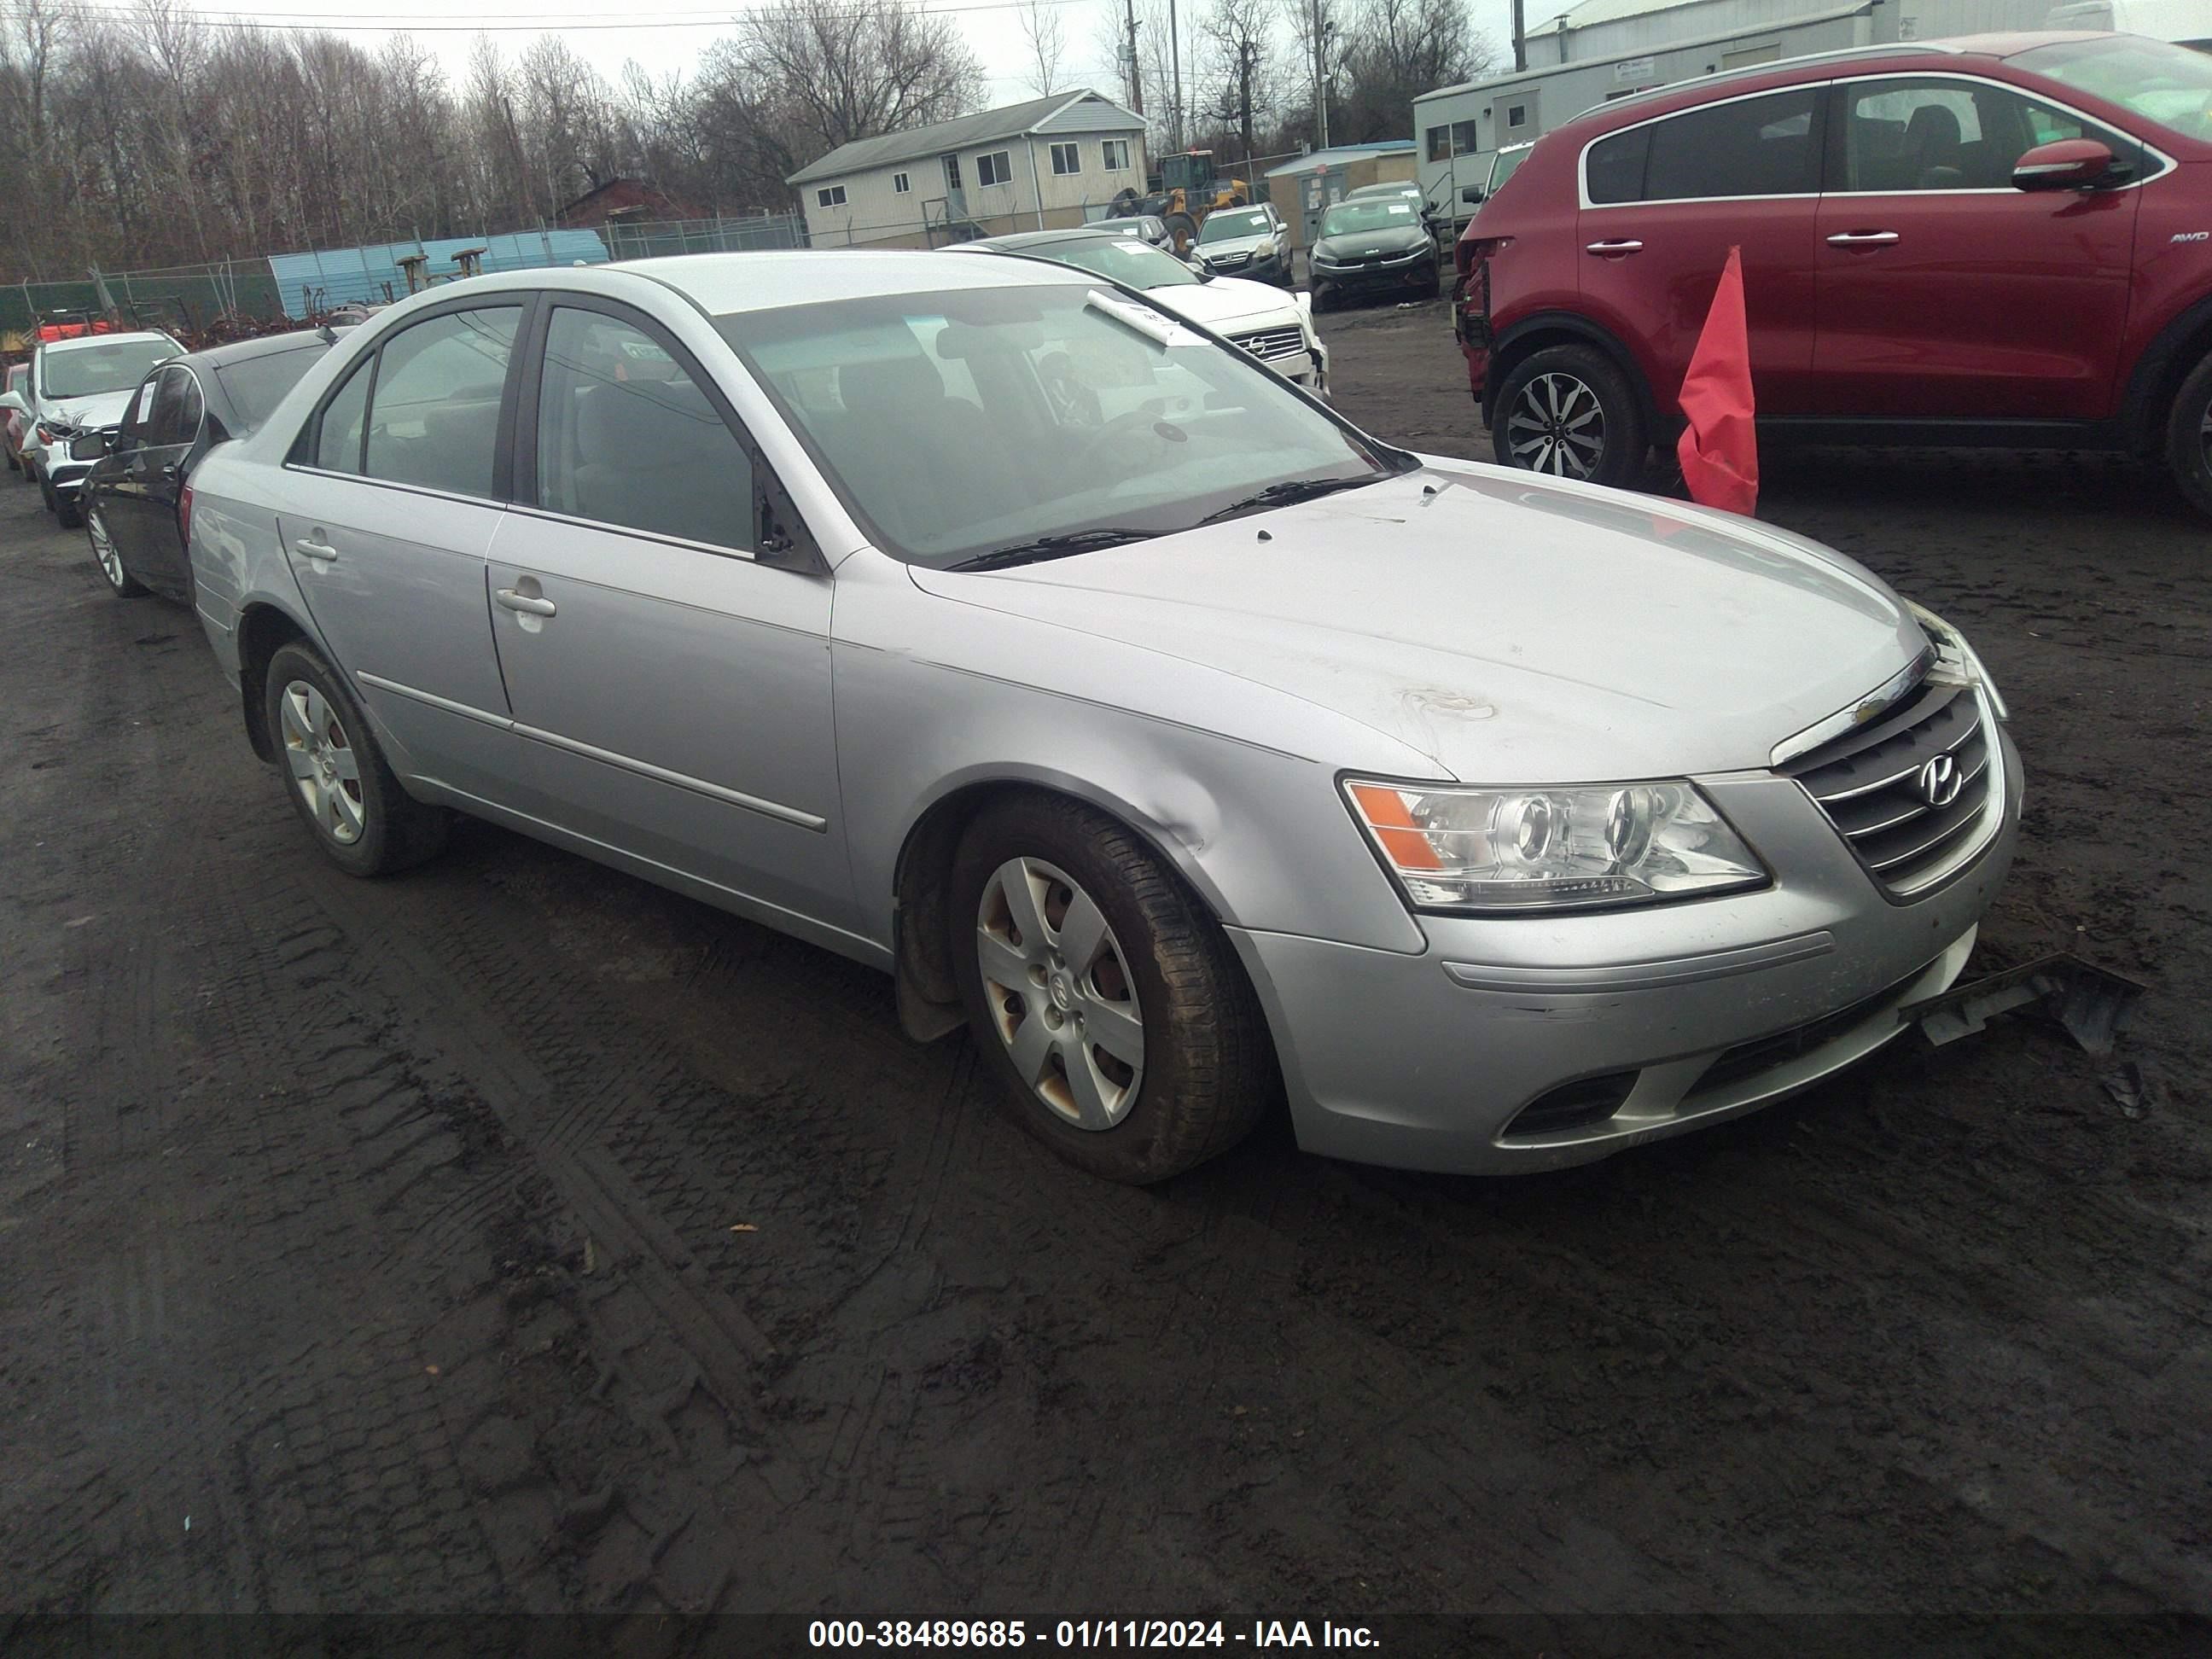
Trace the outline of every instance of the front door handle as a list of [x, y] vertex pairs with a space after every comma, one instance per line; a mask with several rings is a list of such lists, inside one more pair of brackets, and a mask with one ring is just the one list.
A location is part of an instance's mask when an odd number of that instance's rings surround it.
[[311, 538], [301, 538], [295, 542], [295, 550], [304, 556], [319, 563], [327, 564], [337, 560], [337, 552], [335, 548], [325, 543]]
[[1892, 245], [1900, 241], [1899, 234], [1893, 231], [1884, 230], [1842, 233], [1828, 236], [1826, 240], [1829, 245], [1838, 246], [1874, 246]]
[[164, 465], [161, 469], [161, 474], [165, 479], [174, 480], [179, 477], [181, 470], [179, 463], [171, 462]]
[[495, 598], [499, 605], [512, 611], [537, 617], [550, 617], [556, 615], [557, 608], [554, 602], [540, 597], [522, 593], [513, 588], [495, 589]]
[[1586, 252], [1602, 257], [1627, 255], [1641, 251], [1644, 244], [1637, 240], [1612, 240], [1595, 241], [1586, 246]]

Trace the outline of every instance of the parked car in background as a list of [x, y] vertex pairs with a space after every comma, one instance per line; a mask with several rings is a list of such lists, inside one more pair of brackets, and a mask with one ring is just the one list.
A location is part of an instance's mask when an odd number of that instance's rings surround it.
[[27, 421], [23, 457], [47, 507], [66, 528], [80, 524], [77, 497], [83, 477], [104, 450], [98, 437], [100, 428], [116, 425], [143, 377], [155, 364], [183, 350], [169, 335], [157, 331], [100, 332], [42, 343], [34, 350], [26, 386], [21, 392], [0, 393], [0, 408], [24, 412]]
[[1172, 313], [1221, 335], [1285, 377], [1324, 396], [1328, 392], [1329, 352], [1312, 326], [1309, 296], [1286, 294], [1271, 285], [1194, 270], [1171, 253], [1121, 236], [1097, 234], [1095, 226], [1075, 229], [1023, 233], [959, 245], [953, 252], [1020, 254], [1088, 270], [1138, 291]]
[[102, 452], [86, 474], [81, 489], [81, 510], [95, 562], [118, 597], [136, 598], [150, 590], [185, 605], [191, 599], [187, 551], [190, 479], [199, 460], [217, 443], [255, 431], [289, 391], [339, 337], [333, 331], [318, 330], [274, 335], [228, 344], [170, 360], [143, 380], [117, 426], [98, 435]]
[[1133, 216], [1105, 219], [1089, 222], [1080, 228], [1095, 232], [1109, 232], [1139, 240], [1157, 248], [1171, 249], [1173, 238], [1164, 219], [1157, 215], [1142, 215]]
[[1206, 216], [1192, 249], [1199, 262], [1211, 271], [1274, 283], [1287, 288], [1292, 284], [1292, 256], [1287, 233], [1273, 206], [1263, 204], [1255, 206], [1217, 209]]
[[385, 312], [327, 354], [258, 433], [211, 451], [195, 476], [191, 544], [198, 613], [261, 755], [325, 855], [364, 877], [431, 856], [454, 809], [505, 824], [891, 972], [902, 1025], [919, 1038], [967, 1029], [1018, 1121], [1066, 1158], [1112, 1179], [1156, 1182], [1224, 1149], [1285, 1097], [1302, 1145], [1340, 1158], [1501, 1173], [1580, 1163], [1735, 1115], [1834, 1073], [1910, 1029], [1899, 1010], [1954, 982], [2014, 852], [2021, 781], [2002, 702], [1963, 637], [1844, 556], [1762, 524], [1394, 448], [1140, 295], [1044, 259], [842, 250], [665, 258], [648, 264], [508, 272], [440, 287]]
[[2027, 34], [1859, 49], [1710, 77], [1607, 104], [1543, 137], [1509, 189], [1486, 204], [1458, 244], [1457, 325], [1471, 380], [1501, 462], [1613, 484], [1638, 477], [1650, 444], [1678, 429], [1678, 392], [1729, 249], [1740, 246], [1760, 430], [1838, 441], [2108, 449], [2163, 458], [2191, 502], [2212, 514], [2212, 56], [2138, 36]]
[[1418, 205], [1418, 187], [1411, 199], [1401, 195], [1350, 196], [1324, 210], [1308, 256], [1309, 283], [1316, 309], [1326, 310], [1342, 297], [1382, 293], [1395, 297], [1437, 297], [1442, 288], [1435, 239]]
[[[28, 416], [19, 409], [9, 409], [0, 412], [0, 447], [4, 447], [7, 464], [10, 470], [21, 473], [25, 472], [22, 449]], [[2, 391], [17, 395], [19, 398], [27, 381], [29, 365], [27, 362], [8, 366]]]
[[1462, 188], [1462, 201], [1469, 206], [1477, 207], [1496, 195], [1527, 160], [1534, 149], [1534, 141], [1503, 146], [1492, 155], [1489, 167], [1480, 184]]

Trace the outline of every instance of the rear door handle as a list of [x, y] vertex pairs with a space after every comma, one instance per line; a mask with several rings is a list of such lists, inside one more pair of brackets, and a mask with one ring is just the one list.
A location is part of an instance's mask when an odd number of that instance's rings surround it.
[[495, 598], [499, 605], [512, 611], [538, 617], [549, 617], [556, 615], [557, 608], [553, 601], [539, 597], [522, 593], [512, 588], [499, 588], [495, 591]]
[[1826, 238], [1828, 245], [1838, 246], [1869, 246], [1891, 245], [1900, 241], [1899, 234], [1893, 230], [1841, 233]]
[[310, 538], [301, 538], [295, 542], [295, 550], [305, 557], [319, 563], [330, 563], [337, 558], [337, 550], [329, 544]]
[[1641, 251], [1644, 244], [1637, 240], [1613, 240], [1595, 241], [1586, 246], [1586, 252], [1600, 256], [1623, 256]]

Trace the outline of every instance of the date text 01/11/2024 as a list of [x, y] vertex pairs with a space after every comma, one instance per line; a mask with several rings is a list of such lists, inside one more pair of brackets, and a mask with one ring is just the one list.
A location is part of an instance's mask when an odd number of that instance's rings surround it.
[[1364, 1626], [1297, 1620], [1252, 1620], [1245, 1628], [1221, 1620], [811, 1620], [807, 1636], [811, 1648], [889, 1648], [1017, 1649], [1031, 1645], [1060, 1649], [1152, 1649], [1224, 1648], [1234, 1644], [1257, 1649], [1324, 1648], [1371, 1649], [1381, 1645], [1372, 1632]]

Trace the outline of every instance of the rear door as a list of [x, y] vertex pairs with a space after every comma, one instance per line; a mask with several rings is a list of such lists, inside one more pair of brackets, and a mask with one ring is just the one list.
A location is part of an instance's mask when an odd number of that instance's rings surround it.
[[325, 397], [288, 462], [286, 501], [278, 520], [289, 560], [315, 622], [362, 702], [392, 747], [395, 768], [466, 795], [504, 802], [512, 788], [516, 750], [491, 635], [485, 563], [507, 484], [513, 362], [526, 306], [520, 298], [452, 301], [390, 333]]
[[1615, 132], [1589, 145], [1582, 158], [1577, 240], [1583, 311], [1628, 345], [1639, 362], [1662, 420], [1676, 409], [1680, 386], [1731, 246], [1741, 247], [1754, 393], [1761, 416], [1808, 412], [1817, 319], [1815, 273], [1824, 85], [1814, 84], [1719, 100]]
[[1837, 85], [1829, 185], [1820, 214], [1819, 413], [1838, 416], [2069, 420], [2098, 418], [2108, 410], [2128, 313], [2137, 189], [2022, 192], [2010, 185], [2013, 165], [2027, 148], [2060, 137], [2095, 137], [2137, 168], [2148, 155], [2132, 140], [2010, 87], [1963, 74], [1874, 76]]
[[844, 926], [851, 922], [851, 884], [837, 803], [829, 649], [831, 584], [826, 572], [788, 568], [756, 557], [769, 481], [752, 441], [697, 361], [656, 322], [618, 302], [553, 295], [530, 351], [517, 437], [517, 504], [498, 527], [491, 555], [492, 614], [501, 667], [528, 760], [532, 812], [573, 832], [779, 911]]

